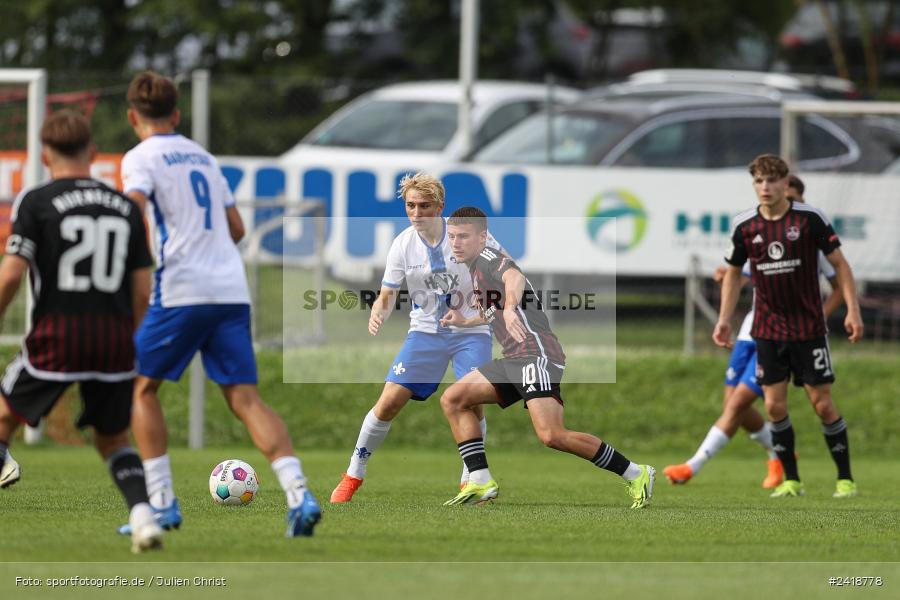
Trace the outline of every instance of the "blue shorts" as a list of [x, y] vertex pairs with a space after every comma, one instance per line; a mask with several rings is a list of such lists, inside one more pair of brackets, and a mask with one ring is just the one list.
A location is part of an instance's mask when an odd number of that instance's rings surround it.
[[445, 373], [448, 363], [452, 363], [457, 380], [481, 365], [491, 361], [492, 355], [492, 336], [485, 333], [459, 333], [437, 334], [413, 331], [409, 333], [405, 342], [395, 359], [387, 375], [386, 380], [404, 386], [412, 392], [412, 400], [425, 400], [436, 391]]
[[756, 344], [754, 341], [739, 340], [736, 343], [731, 355], [730, 361], [726, 372], [725, 385], [735, 387], [742, 383], [746, 385], [759, 396], [763, 396], [763, 391], [756, 381], [756, 367], [757, 363]]
[[151, 305], [135, 336], [136, 354], [139, 374], [154, 379], [165, 379], [177, 381], [197, 351], [201, 352], [203, 366], [209, 378], [220, 385], [247, 384], [257, 384], [256, 362], [252, 344], [250, 324], [250, 307], [246, 304], [223, 304], [219, 305], [195, 305], [167, 308]]

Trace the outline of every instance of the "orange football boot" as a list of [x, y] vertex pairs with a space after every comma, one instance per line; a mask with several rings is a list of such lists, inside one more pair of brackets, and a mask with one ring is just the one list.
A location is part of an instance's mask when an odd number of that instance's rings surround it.
[[357, 490], [363, 483], [363, 479], [354, 478], [343, 472], [342, 480], [334, 490], [331, 495], [330, 500], [331, 503], [345, 503], [350, 501]]
[[784, 474], [783, 466], [781, 462], [778, 458], [768, 459], [768, 473], [763, 482], [762, 483], [762, 488], [767, 489], [773, 489], [782, 483]]
[[670, 465], [664, 468], [664, 474], [672, 484], [685, 484], [692, 478], [693, 472], [691, 468], [686, 462], [682, 464], [674, 465]]

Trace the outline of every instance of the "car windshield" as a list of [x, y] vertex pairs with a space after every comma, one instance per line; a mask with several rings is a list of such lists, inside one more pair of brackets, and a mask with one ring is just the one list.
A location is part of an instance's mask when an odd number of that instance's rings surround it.
[[549, 127], [546, 113], [535, 114], [518, 124], [474, 155], [474, 162], [528, 164], [596, 165], [611, 145], [629, 129], [630, 125], [624, 118], [608, 114], [574, 113], [555, 114]]
[[427, 151], [443, 151], [457, 130], [457, 105], [451, 102], [380, 100], [372, 100], [363, 103], [309, 141], [312, 145], [384, 149]]

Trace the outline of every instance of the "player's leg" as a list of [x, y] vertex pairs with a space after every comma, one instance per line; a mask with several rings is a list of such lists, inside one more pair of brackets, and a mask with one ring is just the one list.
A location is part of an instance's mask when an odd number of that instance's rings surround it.
[[387, 373], [383, 390], [376, 403], [363, 419], [349, 464], [339, 483], [333, 491], [330, 499], [332, 503], [349, 502], [362, 484], [367, 472], [368, 463], [374, 453], [385, 440], [390, 430], [393, 420], [410, 400], [424, 401], [435, 392], [446, 369], [450, 355], [443, 335], [420, 332], [410, 332]]
[[788, 412], [787, 395], [787, 388], [792, 369], [789, 343], [757, 339], [757, 381], [763, 387], [767, 417], [771, 423], [773, 447], [784, 469], [784, 482], [778, 486], [772, 494], [773, 497], [781, 497], [798, 496], [803, 494], [803, 488], [800, 481], [795, 450], [795, 435]]
[[564, 410], [561, 401], [554, 397], [540, 397], [527, 400], [527, 405], [534, 429], [538, 437], [547, 447], [576, 455], [589, 461], [596, 466], [620, 476], [625, 480], [633, 502], [631, 508], [641, 508], [648, 505], [652, 496], [652, 489], [656, 470], [648, 465], [639, 465], [631, 461], [610, 445], [591, 434], [569, 430], [564, 425]]
[[48, 414], [70, 383], [40, 380], [33, 377], [25, 367], [25, 359], [18, 354], [9, 364], [0, 382], [0, 488], [6, 488], [18, 482], [21, 476], [21, 468], [8, 451], [13, 434], [18, 426], [23, 423], [35, 426]]
[[19, 422], [10, 410], [5, 397], [0, 397], [0, 489], [8, 487], [18, 482], [21, 476], [21, 468], [9, 452], [9, 445], [12, 439], [13, 434], [18, 426]]
[[[492, 349], [492, 336], [488, 333], [478, 334], [457, 334], [451, 337], [452, 366], [457, 380], [462, 379], [466, 374], [491, 361]], [[487, 425], [484, 413], [483, 405], [476, 405], [473, 409], [479, 421], [482, 439], [486, 444]], [[460, 479], [460, 485], [462, 488], [469, 479], [469, 472], [464, 462]]]
[[[90, 423], [94, 425], [94, 435], [95, 447], [106, 462], [113, 480], [129, 508], [129, 523], [132, 539], [132, 552], [139, 553], [147, 550], [161, 548], [163, 532], [150, 505], [142, 463], [138, 454], [130, 444], [127, 431], [132, 390], [131, 381], [116, 384], [93, 382], [83, 382], [81, 388], [86, 410], [79, 421], [80, 425]], [[119, 432], [109, 433], [103, 430], [113, 431], [120, 428]]]
[[[135, 348], [139, 374], [134, 383], [131, 429], [141, 457], [151, 505], [157, 513], [158, 522], [166, 529], [177, 529], [181, 525], [182, 517], [174, 490], [170, 459], [167, 453], [168, 434], [163, 412], [158, 396], [158, 391], [164, 380], [178, 381], [207, 335], [208, 326], [200, 307], [192, 306], [169, 308], [151, 305], [135, 336]], [[120, 529], [120, 533], [129, 533], [126, 527]]]
[[[763, 448], [767, 453], [767, 473], [761, 485], [765, 489], [773, 489], [782, 483], [784, 473], [782, 465], [774, 450], [771, 425], [752, 404], [753, 400], [750, 400], [744, 411], [744, 415], [741, 425], [749, 433], [749, 437]], [[745, 388], [756, 397], [763, 397], [764, 393], [757, 380], [757, 356], [754, 348], [754, 354], [745, 369], [740, 381], [740, 386]]]
[[520, 398], [504, 398], [504, 391], [497, 388], [482, 371], [489, 367], [490, 363], [469, 373], [446, 389], [440, 399], [442, 409], [449, 423], [460, 454], [469, 472], [468, 480], [457, 496], [445, 503], [445, 505], [476, 504], [496, 498], [499, 493], [499, 486], [490, 473], [478, 416], [474, 409], [485, 404], [496, 403], [506, 407]]
[[261, 399], [257, 386], [257, 370], [251, 335], [249, 304], [202, 306], [202, 314], [212, 320], [207, 337], [200, 349], [204, 368], [209, 378], [218, 384], [232, 413], [244, 423], [253, 442], [269, 462], [285, 494], [288, 511], [286, 536], [313, 536], [314, 528], [321, 518], [321, 511], [314, 497], [307, 487], [300, 460], [295, 454], [287, 427], [281, 417]]
[[685, 463], [667, 466], [663, 472], [672, 484], [682, 484], [686, 483], [701, 470], [706, 463], [727, 445], [742, 423], [746, 411], [757, 397], [756, 393], [745, 385], [740, 383], [735, 387], [731, 388], [731, 393], [724, 405], [722, 413], [707, 433], [704, 439], [692, 457]]
[[292, 537], [300, 535], [307, 536], [312, 535], [314, 527], [321, 517], [321, 512], [313, 496], [308, 490], [300, 459], [295, 454], [287, 427], [282, 418], [262, 400], [255, 384], [219, 385], [229, 406], [235, 416], [244, 423], [253, 442], [269, 462], [284, 492], [289, 511], [287, 536]]
[[819, 385], [805, 385], [806, 392], [813, 407], [821, 422], [825, 441], [837, 469], [837, 486], [833, 497], [842, 498], [856, 496], [858, 492], [851, 471], [849, 443], [846, 423], [833, 403], [830, 384], [826, 383]]

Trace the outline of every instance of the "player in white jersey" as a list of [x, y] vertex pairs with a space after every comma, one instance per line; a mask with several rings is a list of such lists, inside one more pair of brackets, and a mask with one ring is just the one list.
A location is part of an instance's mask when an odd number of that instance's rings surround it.
[[[756, 343], [750, 334], [754, 313], [752, 305], [750, 312], [745, 316], [738, 334], [726, 371], [723, 404], [723, 411], [692, 458], [685, 463], [666, 466], [664, 473], [672, 484], [686, 484], [702, 467], [730, 441], [740, 427], [744, 428], [753, 440], [759, 443], [768, 453], [767, 475], [762, 484], [763, 489], [773, 489], [783, 481], [783, 467], [773, 448], [770, 425], [752, 404], [756, 399], [763, 396], [763, 391], [757, 381], [757, 366]], [[832, 286], [832, 291], [822, 307], [826, 318], [844, 301], [836, 280], [836, 272], [821, 250], [818, 255], [819, 272], [828, 279]], [[803, 195], [804, 185], [798, 177], [792, 175], [789, 180], [786, 195], [790, 201], [805, 202]], [[714, 280], [721, 284], [726, 268], [721, 266], [716, 269]], [[749, 263], [742, 273], [742, 286], [750, 281]], [[803, 383], [795, 381], [795, 386]]]
[[167, 431], [157, 392], [165, 378], [176, 382], [199, 349], [207, 375], [219, 385], [232, 412], [244, 422], [254, 443], [270, 462], [286, 495], [289, 506], [287, 536], [311, 535], [322, 513], [310, 492], [284, 422], [258, 395], [255, 357], [250, 332], [250, 300], [242, 260], [236, 244], [244, 234], [243, 222], [216, 160], [198, 144], [174, 131], [181, 117], [177, 107], [177, 89], [171, 80], [149, 71], [136, 76], [128, 88], [128, 119], [141, 142], [122, 158], [122, 177], [125, 193], [143, 208], [153, 224], [156, 260], [155, 285], [149, 310], [135, 337], [139, 376], [136, 380], [132, 426], [136, 442], [143, 457], [149, 497], [161, 526], [178, 529], [183, 519], [174, 493], [167, 447]]
[[[448, 241], [446, 220], [442, 215], [445, 191], [441, 180], [422, 172], [402, 178], [400, 190], [411, 225], [395, 239], [390, 249], [379, 297], [373, 305], [368, 326], [370, 335], [376, 335], [394, 307], [401, 286], [405, 280], [411, 306], [409, 331], [406, 341], [389, 369], [381, 396], [364, 419], [349, 466], [331, 496], [331, 503], [349, 502], [364, 480], [369, 458], [385, 439], [394, 419], [410, 399], [424, 401], [436, 391], [450, 362], [458, 379], [491, 360], [492, 338], [488, 325], [466, 330], [441, 326], [440, 321], [451, 307], [469, 317], [478, 313], [470, 304], [473, 297], [471, 277], [466, 266], [456, 262]], [[483, 435], [487, 431], [482, 409], [476, 411]], [[491, 237], [488, 244], [502, 252], [500, 245]], [[468, 472], [464, 465], [460, 484], [468, 480]]]

